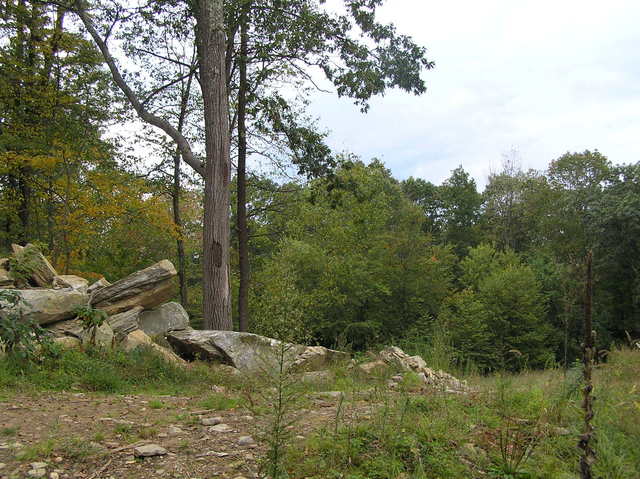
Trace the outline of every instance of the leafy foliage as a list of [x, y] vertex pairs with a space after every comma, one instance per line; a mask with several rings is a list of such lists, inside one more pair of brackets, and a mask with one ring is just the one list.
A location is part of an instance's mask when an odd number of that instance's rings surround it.
[[0, 290], [0, 348], [10, 355], [20, 360], [33, 361], [37, 360], [41, 355], [51, 351], [52, 343], [47, 331], [34, 322], [23, 318], [21, 314], [21, 306], [26, 303], [17, 292], [9, 290]]

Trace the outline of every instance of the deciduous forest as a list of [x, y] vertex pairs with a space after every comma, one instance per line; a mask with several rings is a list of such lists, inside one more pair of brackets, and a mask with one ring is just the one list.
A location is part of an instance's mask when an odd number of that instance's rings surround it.
[[[395, 89], [410, 95], [425, 95], [435, 64], [428, 49], [375, 15], [381, 0], [346, 0], [338, 11], [317, 0], [54, 1], [6, 0], [0, 7], [0, 256], [9, 258], [6, 291], [41, 287], [31, 266], [19, 262], [20, 246], [31, 245], [45, 256], [57, 275], [116, 284], [165, 259], [175, 266], [175, 287], [163, 300], [181, 304], [190, 328], [255, 334], [291, 343], [350, 352], [359, 364], [371, 353], [391, 344], [426, 360], [426, 366], [464, 377], [471, 383], [469, 400], [423, 393], [384, 406], [390, 431], [381, 423], [365, 431], [358, 421], [360, 391], [367, 382], [385, 385], [398, 367], [371, 379], [348, 380], [350, 368], [332, 372], [332, 387], [354, 396], [337, 402], [332, 447], [319, 437], [305, 446], [308, 460], [283, 429], [292, 403], [256, 399], [260, 387], [222, 376], [197, 361], [186, 372], [146, 351], [129, 356], [96, 348], [96, 333], [107, 317], [128, 312], [108, 300], [94, 304], [91, 292], [85, 310], [73, 310], [93, 339], [81, 352], [53, 351], [49, 359], [11, 359], [10, 348], [0, 380], [0, 400], [15, 403], [29, 391], [65, 391], [81, 378], [80, 390], [133, 394], [170, 393], [170, 399], [149, 399], [148, 410], [179, 407], [181, 391], [200, 398], [200, 410], [273, 407], [280, 416], [264, 420], [264, 460], [253, 477], [435, 478], [440, 477], [577, 477], [577, 442], [578, 420], [579, 400], [567, 415], [547, 405], [543, 374], [553, 374], [550, 386], [573, 381], [583, 359], [586, 258], [592, 252], [594, 359], [603, 368], [619, 364], [629, 379], [612, 393], [635, 419], [625, 432], [622, 418], [601, 410], [601, 435], [595, 468], [604, 477], [636, 477], [640, 457], [626, 450], [639, 432], [637, 392], [625, 396], [639, 359], [631, 353], [640, 335], [640, 163], [614, 164], [603, 150], [558, 151], [544, 169], [524, 169], [517, 149], [504, 152], [487, 178], [476, 179], [461, 165], [451, 164], [449, 177], [437, 184], [419, 177], [397, 178], [383, 161], [332, 149], [320, 121], [307, 112], [313, 93], [326, 88], [355, 104], [366, 115], [373, 99]], [[90, 477], [84, 448], [59, 444], [19, 457], [15, 465], [60, 457], [68, 471]], [[132, 426], [118, 425], [118, 446], [156, 437], [160, 422], [134, 434]], [[458, 412], [425, 434], [402, 421], [441, 420], [445, 410]], [[290, 386], [282, 350], [279, 374], [269, 382], [280, 390]], [[497, 404], [490, 413], [474, 409], [485, 390]], [[456, 422], [473, 418], [486, 444]], [[139, 477], [176, 477], [160, 464]], [[404, 376], [396, 390], [416, 392], [414, 378]], [[17, 333], [4, 324], [3, 341], [10, 345]], [[0, 432], [9, 451], [13, 425]], [[206, 403], [211, 383], [226, 384]], [[210, 477], [245, 477], [228, 471]], [[573, 393], [563, 388], [564, 408]], [[20, 300], [8, 295], [0, 299], [14, 305]], [[457, 444], [443, 438], [449, 427]], [[543, 422], [559, 434], [560, 440], [541, 426]], [[332, 472], [312, 476], [315, 467]], [[152, 306], [140, 303], [139, 316]], [[104, 442], [96, 432], [91, 444]]]

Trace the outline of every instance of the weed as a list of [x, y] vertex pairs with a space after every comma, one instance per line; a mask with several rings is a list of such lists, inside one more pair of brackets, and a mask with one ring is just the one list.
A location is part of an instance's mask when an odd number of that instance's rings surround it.
[[162, 401], [155, 399], [151, 400], [150, 400], [148, 404], [149, 408], [154, 409], [161, 409], [165, 407], [165, 405]]
[[9, 437], [10, 436], [15, 436], [20, 428], [14, 427], [5, 427], [1, 429], [0, 430], [0, 435]]
[[201, 407], [205, 409], [218, 410], [227, 410], [232, 409], [238, 407], [240, 401], [236, 398], [232, 398], [222, 394], [218, 393], [212, 393], [202, 400], [197, 404]]
[[40, 460], [51, 457], [56, 448], [57, 444], [55, 440], [51, 438], [41, 441], [23, 449], [16, 453], [16, 459], [20, 461], [29, 461]]

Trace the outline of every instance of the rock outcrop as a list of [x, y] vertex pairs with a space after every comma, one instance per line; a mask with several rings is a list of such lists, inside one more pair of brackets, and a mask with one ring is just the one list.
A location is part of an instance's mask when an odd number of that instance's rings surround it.
[[151, 310], [148, 310], [141, 313], [138, 320], [139, 328], [149, 336], [163, 336], [170, 331], [181, 330], [185, 330], [190, 328], [189, 317], [186, 311], [179, 303], [173, 302], [169, 302]]
[[426, 385], [449, 392], [456, 393], [467, 392], [469, 389], [465, 381], [459, 380], [453, 376], [441, 370], [437, 371], [427, 367], [426, 361], [420, 356], [411, 356], [407, 354], [398, 347], [392, 346], [381, 351], [379, 355], [382, 361], [390, 365], [396, 366], [403, 370], [416, 373]]
[[36, 284], [41, 287], [51, 287], [57, 272], [36, 246], [28, 244], [24, 247], [16, 244], [12, 244], [12, 248], [14, 256], [17, 260], [27, 262], [33, 269], [30, 279]]
[[94, 293], [91, 302], [92, 306], [103, 310], [111, 315], [126, 311], [136, 306], [140, 306], [146, 309], [150, 309], [156, 307], [170, 299], [174, 292], [174, 278], [177, 273], [172, 263], [167, 260], [163, 260], [151, 266], [128, 276], [98, 290]]
[[182, 357], [189, 360], [198, 359], [230, 365], [244, 372], [256, 373], [278, 366], [280, 354], [283, 354], [286, 365], [300, 371], [309, 370], [326, 369], [332, 362], [348, 359], [349, 354], [320, 347], [312, 347], [283, 343], [277, 340], [249, 333], [227, 331], [191, 330], [174, 331], [167, 334], [167, 340], [176, 352]]
[[21, 314], [24, 319], [33, 321], [41, 325], [45, 325], [72, 318], [74, 317], [76, 308], [87, 304], [88, 296], [80, 291], [63, 289], [30, 289], [26, 290], [16, 290], [23, 301], [15, 308], [7, 308], [7, 312]]
[[89, 284], [87, 280], [83, 278], [73, 275], [56, 275], [53, 280], [53, 288], [68, 288], [82, 292], [87, 293]]
[[143, 310], [142, 306], [137, 306], [129, 310], [112, 316], [107, 319], [108, 324], [111, 326], [118, 340], [123, 340], [132, 332], [138, 329], [139, 325], [138, 323], [140, 314]]

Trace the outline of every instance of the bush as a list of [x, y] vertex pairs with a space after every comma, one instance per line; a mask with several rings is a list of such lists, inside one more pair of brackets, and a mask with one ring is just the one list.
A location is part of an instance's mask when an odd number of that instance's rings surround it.
[[9, 290], [0, 290], [0, 351], [3, 350], [8, 354], [20, 360], [33, 361], [39, 358], [42, 353], [50, 352], [52, 348], [52, 342], [46, 331], [33, 321], [23, 319], [19, 306], [26, 304], [17, 292]]

